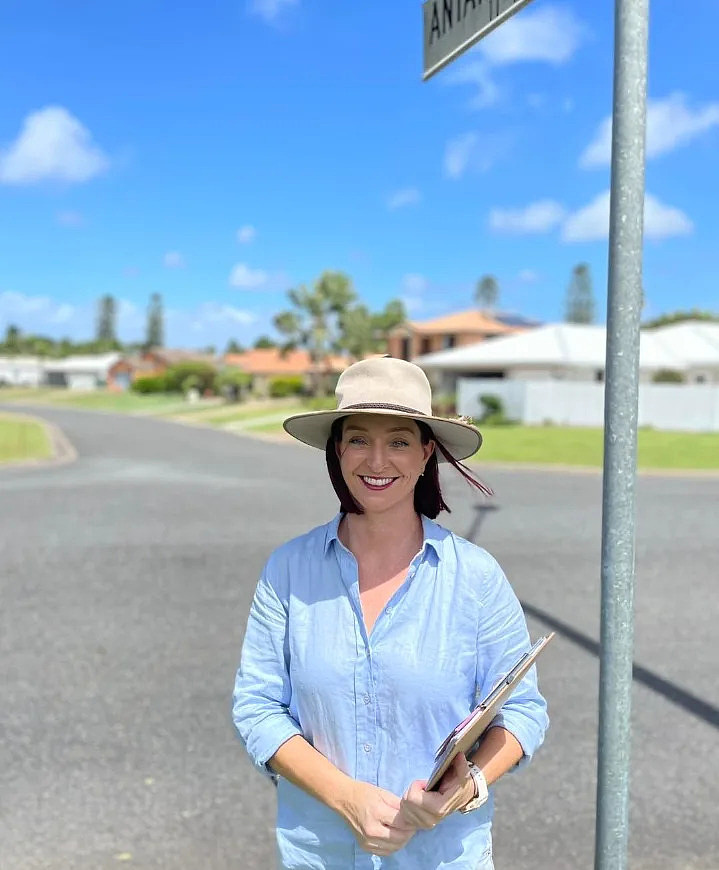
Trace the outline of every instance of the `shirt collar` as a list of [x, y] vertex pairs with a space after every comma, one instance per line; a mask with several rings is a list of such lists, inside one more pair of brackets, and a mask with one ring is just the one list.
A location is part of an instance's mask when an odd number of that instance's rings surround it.
[[[442, 560], [444, 540], [450, 535], [448, 531], [424, 515], [422, 516], [423, 534], [424, 539], [422, 550], [426, 550], [428, 547], [432, 549], [439, 560]], [[340, 512], [327, 524], [325, 537], [324, 552], [326, 556], [332, 544], [336, 539], [339, 543], [338, 530], [343, 514]]]

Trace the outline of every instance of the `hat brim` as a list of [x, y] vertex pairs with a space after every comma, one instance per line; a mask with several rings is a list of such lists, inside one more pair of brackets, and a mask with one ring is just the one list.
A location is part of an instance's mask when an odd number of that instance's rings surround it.
[[[400, 412], [393, 409], [375, 408], [377, 409], [315, 411], [290, 416], [283, 423], [284, 430], [293, 437], [309, 446], [324, 450], [335, 420], [355, 414], [367, 414], [408, 418], [423, 423], [430, 427], [436, 437], [454, 458], [461, 461], [471, 456], [481, 448], [482, 436], [479, 430], [471, 424], [445, 418]], [[439, 461], [445, 461], [440, 451], [436, 453]]]

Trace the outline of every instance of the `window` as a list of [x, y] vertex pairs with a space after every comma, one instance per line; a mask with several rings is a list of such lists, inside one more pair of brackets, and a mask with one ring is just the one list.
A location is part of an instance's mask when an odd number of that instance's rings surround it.
[[409, 337], [403, 337], [401, 341], [401, 358], [407, 361], [411, 360], [410, 359], [410, 341]]
[[448, 334], [444, 336], [443, 335], [442, 344], [443, 349], [450, 349], [455, 347], [456, 343], [456, 336], [453, 334]]
[[431, 342], [429, 338], [422, 338], [420, 345], [420, 354], [424, 355], [430, 353], [431, 349]]

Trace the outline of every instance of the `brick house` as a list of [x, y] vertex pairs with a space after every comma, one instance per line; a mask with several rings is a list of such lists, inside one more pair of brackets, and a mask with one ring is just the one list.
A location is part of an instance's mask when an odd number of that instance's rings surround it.
[[451, 314], [427, 321], [408, 321], [392, 330], [388, 337], [388, 352], [394, 357], [410, 360], [426, 354], [477, 343], [491, 337], [507, 335], [522, 331], [523, 327], [502, 322], [477, 309], [472, 309]]

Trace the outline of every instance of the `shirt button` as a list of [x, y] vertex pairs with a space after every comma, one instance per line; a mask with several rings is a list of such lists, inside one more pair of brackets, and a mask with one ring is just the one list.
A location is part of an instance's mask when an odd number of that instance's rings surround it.
[[368, 706], [371, 702], [371, 698], [369, 694], [370, 693], [365, 693], [363, 697], [364, 703]]
[[366, 743], [365, 743], [363, 748], [366, 753], [372, 752], [371, 751], [372, 748], [370, 744]]
[[388, 616], [391, 615], [392, 611], [392, 609], [391, 607], [387, 607], [385, 610], [385, 612]]

